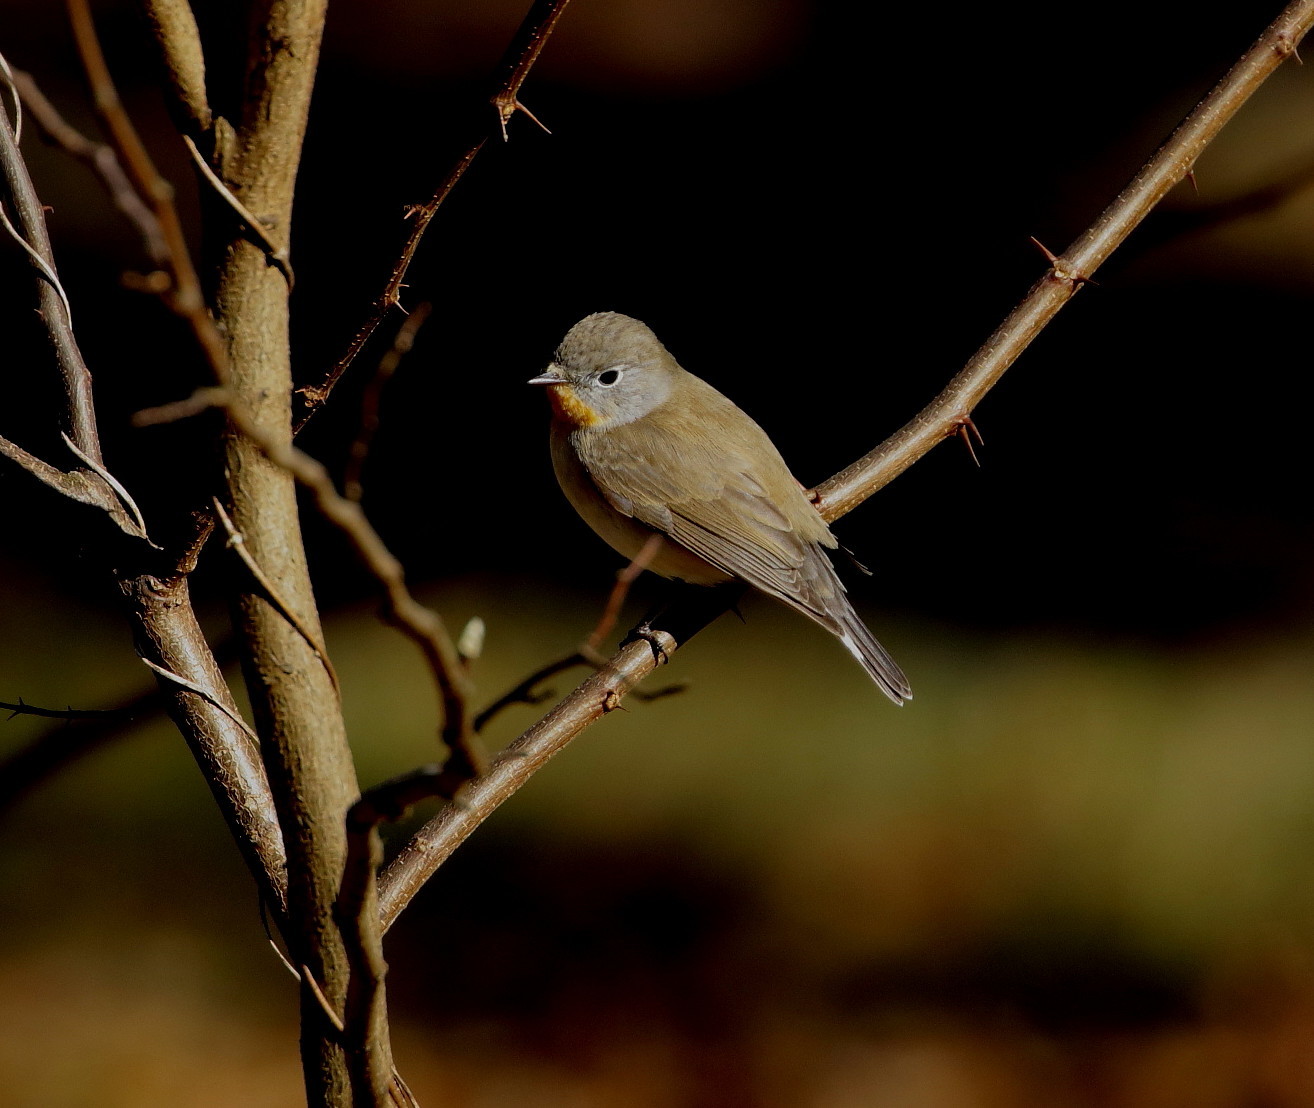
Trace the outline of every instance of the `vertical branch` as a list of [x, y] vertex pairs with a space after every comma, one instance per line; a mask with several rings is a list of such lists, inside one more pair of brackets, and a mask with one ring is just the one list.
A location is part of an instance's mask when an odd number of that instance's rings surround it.
[[[245, 730], [191, 607], [186, 580], [194, 550], [173, 561], [146, 547], [98, 549], [115, 566], [118, 585], [128, 603], [138, 654], [158, 675], [168, 711], [184, 735], [267, 902], [281, 915], [284, 904], [284, 856], [273, 804], [256, 744]], [[37, 278], [42, 318], [65, 384], [64, 423], [73, 430], [68, 439], [95, 470], [96, 481], [105, 481], [90, 377], [62, 300], [42, 208], [15, 142], [4, 106], [0, 101], [0, 203], [15, 216], [16, 228], [45, 266]]]
[[[265, 747], [266, 764], [281, 818], [289, 868], [289, 946], [337, 1012], [345, 1005], [349, 965], [332, 910], [346, 858], [345, 814], [359, 793], [337, 694], [329, 674], [306, 639], [257, 588], [237, 594], [235, 606], [247, 685]], [[325, 16], [326, 0], [261, 0], [253, 5], [242, 115], [235, 126], [216, 126], [213, 166], [223, 183], [287, 245], [293, 208], [293, 194]], [[282, 275], [246, 237], [232, 213], [214, 204], [208, 210], [216, 281], [212, 302], [215, 318], [228, 343], [228, 385], [244, 415], [267, 441], [290, 445], [292, 372], [290, 363], [288, 286]], [[230, 431], [224, 449], [230, 514], [252, 557], [317, 640], [321, 634], [300, 528], [294, 479], [248, 436]], [[308, 981], [302, 989], [302, 1059], [310, 1103], [350, 1103], [348, 1066], [337, 1034]], [[391, 1065], [385, 1037], [377, 1046], [386, 1065]]]

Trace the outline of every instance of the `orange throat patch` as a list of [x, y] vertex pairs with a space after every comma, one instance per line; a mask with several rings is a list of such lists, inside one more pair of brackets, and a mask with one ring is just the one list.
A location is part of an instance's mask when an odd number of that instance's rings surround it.
[[599, 418], [594, 411], [579, 399], [572, 386], [568, 384], [554, 384], [547, 387], [548, 395], [555, 417], [559, 420], [573, 427], [586, 428], [596, 424]]

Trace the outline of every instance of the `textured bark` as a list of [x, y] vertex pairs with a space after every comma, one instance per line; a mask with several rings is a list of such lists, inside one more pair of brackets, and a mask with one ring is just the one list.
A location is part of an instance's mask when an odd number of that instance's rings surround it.
[[[332, 910], [346, 855], [344, 818], [359, 792], [333, 680], [302, 634], [253, 587], [236, 597], [236, 619], [244, 644], [244, 673], [283, 830], [288, 866], [289, 943], [294, 959], [313, 977], [330, 1005], [341, 1013], [349, 968]], [[294, 186], [325, 13], [324, 0], [259, 4], [253, 18], [242, 118], [233, 125], [216, 121], [215, 168], [230, 189], [285, 244], [289, 234]], [[229, 348], [229, 383], [246, 415], [268, 436], [290, 443], [292, 383], [288, 331], [288, 283], [220, 208], [211, 213], [230, 228], [228, 236], [216, 236], [214, 311]], [[292, 474], [270, 462], [250, 438], [235, 434], [226, 440], [225, 461], [230, 513], [248, 551], [286, 604], [318, 638], [319, 623], [306, 563]], [[347, 1063], [336, 1034], [308, 982], [302, 988], [302, 1055], [310, 1104], [351, 1104]]]

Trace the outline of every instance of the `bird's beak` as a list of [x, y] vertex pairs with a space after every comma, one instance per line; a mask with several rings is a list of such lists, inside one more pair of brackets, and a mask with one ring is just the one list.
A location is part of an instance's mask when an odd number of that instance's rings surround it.
[[566, 380], [563, 370], [557, 364], [552, 363], [541, 374], [529, 380], [527, 384], [532, 385], [547, 386], [564, 384]]

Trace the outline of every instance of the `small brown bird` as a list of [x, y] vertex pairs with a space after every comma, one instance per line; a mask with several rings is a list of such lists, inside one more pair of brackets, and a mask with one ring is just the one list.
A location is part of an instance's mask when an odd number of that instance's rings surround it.
[[764, 431], [725, 396], [681, 367], [644, 323], [615, 312], [590, 314], [569, 330], [547, 369], [528, 383], [546, 386], [553, 410], [551, 449], [556, 476], [569, 501], [594, 531], [627, 559], [633, 559], [655, 531], [666, 538], [648, 566], [661, 575], [700, 585], [717, 585], [737, 578], [802, 612], [838, 637], [891, 700], [900, 705], [912, 695], [905, 675], [855, 613], [824, 549], [837, 547], [838, 542]]

